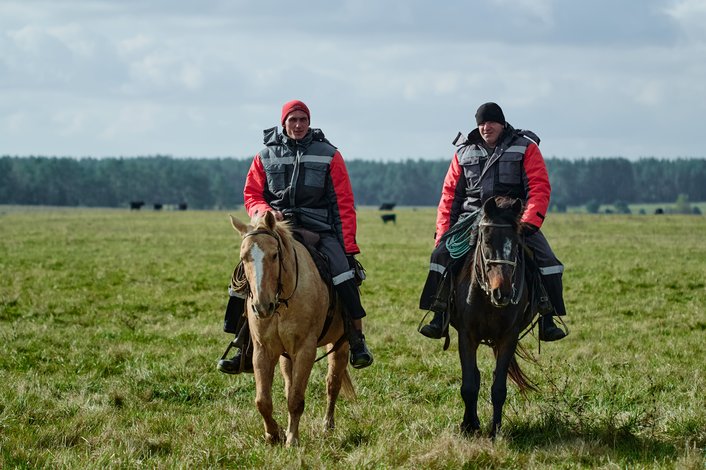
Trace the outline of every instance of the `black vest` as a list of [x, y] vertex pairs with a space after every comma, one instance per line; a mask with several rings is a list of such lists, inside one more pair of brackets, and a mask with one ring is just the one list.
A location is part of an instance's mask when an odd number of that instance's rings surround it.
[[296, 141], [277, 131], [276, 127], [264, 131], [264, 142], [266, 146], [259, 154], [265, 171], [267, 180], [264, 195], [266, 202], [274, 209], [294, 218], [295, 224], [315, 231], [328, 231], [333, 229], [332, 204], [331, 194], [330, 163], [337, 149], [325, 137], [321, 129], [311, 129], [302, 140]]
[[527, 176], [524, 170], [524, 157], [528, 146], [532, 143], [539, 143], [539, 139], [532, 131], [516, 130], [509, 123], [493, 153], [489, 155], [485, 148], [481, 145], [482, 139], [477, 129], [471, 132], [467, 137], [459, 134], [453, 143], [458, 147], [456, 152], [459, 163], [463, 170], [465, 181], [465, 191], [461, 205], [461, 212], [469, 212], [480, 208], [487, 199], [495, 196], [502, 195], [519, 198], [526, 202], [528, 194]]

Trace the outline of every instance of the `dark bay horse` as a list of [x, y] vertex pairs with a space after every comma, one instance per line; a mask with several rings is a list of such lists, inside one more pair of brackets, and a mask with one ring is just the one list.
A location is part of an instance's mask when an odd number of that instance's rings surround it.
[[458, 331], [459, 351], [462, 369], [462, 379], [461, 394], [466, 408], [460, 430], [466, 435], [481, 430], [477, 410], [477, 403], [480, 385], [480, 372], [477, 365], [477, 350], [480, 344], [486, 344], [492, 347], [496, 360], [491, 395], [493, 414], [491, 436], [495, 436], [501, 428], [502, 410], [507, 394], [507, 378], [508, 374], [523, 392], [535, 388], [521, 370], [516, 358], [520, 332], [529, 326], [534, 315], [528, 305], [528, 288], [524, 278], [524, 268], [521, 261], [523, 250], [520, 237], [520, 218], [524, 207], [521, 200], [504, 197], [498, 197], [487, 200], [482, 209], [475, 250], [470, 252], [456, 281], [456, 306], [455, 325]]
[[289, 418], [286, 433], [286, 445], [297, 444], [299, 436], [299, 423], [304, 410], [306, 388], [319, 346], [327, 346], [328, 354], [326, 429], [334, 428], [334, 410], [339, 392], [352, 399], [355, 395], [348, 369], [349, 342], [339, 343], [344, 333], [344, 326], [340, 309], [335, 312], [328, 327], [324, 329], [330, 305], [329, 291], [306, 247], [294, 239], [287, 223], [277, 222], [271, 212], [249, 225], [231, 216], [231, 224], [242, 237], [240, 256], [250, 292], [246, 305], [253, 345], [253, 363], [256, 386], [256, 405], [264, 420], [265, 436], [269, 442], [279, 442], [283, 432], [273, 417], [272, 388], [275, 367], [278, 361], [284, 380]]

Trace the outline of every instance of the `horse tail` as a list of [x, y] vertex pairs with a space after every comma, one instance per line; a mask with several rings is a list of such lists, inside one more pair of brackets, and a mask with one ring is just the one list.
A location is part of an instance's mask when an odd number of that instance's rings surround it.
[[520, 344], [518, 344], [515, 353], [512, 358], [509, 365], [508, 372], [509, 377], [515, 382], [523, 396], [526, 396], [528, 391], [538, 391], [536, 384], [522, 371], [517, 360], [518, 356], [527, 361], [531, 362], [535, 362], [528, 351]]
[[343, 397], [349, 400], [353, 400], [356, 399], [356, 394], [352, 379], [349, 372], [348, 367], [346, 367], [343, 373], [341, 385], [341, 393]]

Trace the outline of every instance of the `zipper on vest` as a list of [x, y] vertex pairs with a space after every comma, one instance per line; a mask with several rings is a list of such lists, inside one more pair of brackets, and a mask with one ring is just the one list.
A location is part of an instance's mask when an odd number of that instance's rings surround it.
[[290, 186], [289, 198], [290, 206], [292, 209], [296, 207], [295, 201], [296, 199], [296, 193], [297, 183], [299, 175], [299, 165], [301, 157], [301, 151], [298, 145], [295, 156], [294, 166]]

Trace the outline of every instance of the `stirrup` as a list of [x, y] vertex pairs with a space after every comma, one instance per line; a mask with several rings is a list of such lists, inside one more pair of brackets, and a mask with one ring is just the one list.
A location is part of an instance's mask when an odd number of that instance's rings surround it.
[[236, 345], [237, 337], [230, 342], [225, 351], [221, 357], [220, 360], [225, 360], [230, 350], [234, 347], [238, 347], [238, 345], [237, 343]]
[[[433, 339], [438, 339], [445, 338], [443, 349], [445, 352], [450, 344], [449, 326], [450, 322], [450, 314], [448, 311], [438, 312], [433, 312], [435, 317], [437, 314], [442, 315], [443, 319], [441, 330], [438, 336], [436, 334], [436, 327], [432, 325], [433, 319], [427, 324], [423, 324], [429, 314], [433, 310], [428, 310], [426, 314], [422, 318], [418, 326], [417, 331], [424, 336]], [[434, 331], [429, 331], [434, 328]]]
[[[217, 370], [226, 374], [230, 374], [253, 373], [252, 358], [247, 356], [247, 348], [239, 345], [236, 337], [235, 339], [231, 341], [221, 357], [217, 362]], [[237, 370], [226, 365], [226, 363], [232, 363], [234, 358], [239, 355], [240, 360], [238, 362]], [[227, 359], [228, 352], [234, 347], [237, 347], [239, 351], [233, 358]]]

